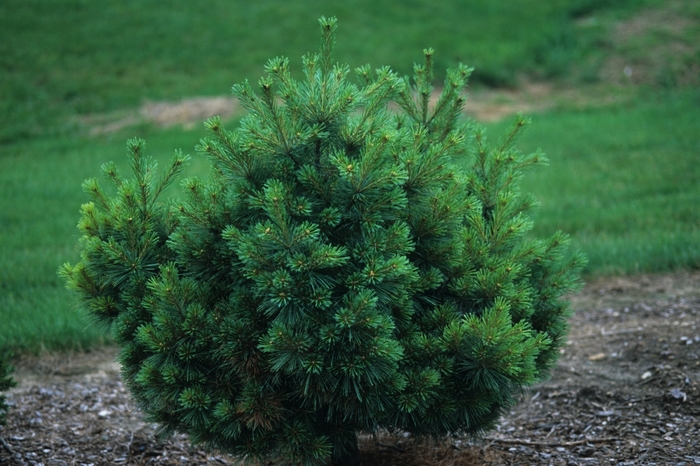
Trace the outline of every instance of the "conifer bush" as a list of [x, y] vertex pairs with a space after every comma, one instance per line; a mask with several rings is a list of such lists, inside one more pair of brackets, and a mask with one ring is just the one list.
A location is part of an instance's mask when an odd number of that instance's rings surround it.
[[425, 64], [415, 66], [415, 80], [402, 79], [388, 68], [360, 67], [352, 81], [349, 67], [332, 62], [336, 20], [321, 18], [321, 52], [303, 56], [303, 80], [292, 79], [287, 58], [271, 59], [256, 92], [247, 82], [232, 89], [249, 113], [234, 131], [226, 130], [217, 117], [205, 122], [210, 134], [196, 149], [212, 161], [212, 178], [184, 180], [185, 200], [160, 201], [160, 195], [182, 170], [187, 158], [178, 152], [161, 177], [139, 139], [127, 142], [133, 178], [122, 177], [111, 163], [102, 167], [114, 190], [110, 196], [94, 178], [83, 184], [92, 201], [81, 207], [81, 261], [60, 271], [94, 317], [109, 326], [120, 351], [123, 378], [142, 411], [166, 433], [186, 432], [194, 442], [235, 455], [282, 464], [359, 464], [356, 433], [385, 429], [432, 437], [487, 431], [513, 402], [519, 390], [544, 378], [556, 360], [567, 329], [568, 304], [561, 298], [577, 284], [583, 257], [568, 251], [566, 236], [558, 232], [546, 240], [527, 237], [532, 197], [519, 193], [518, 182], [524, 169], [544, 161], [542, 154], [523, 155], [512, 144], [527, 121], [519, 116], [512, 131], [496, 145], [488, 146], [482, 130], [460, 121], [470, 69], [462, 65], [448, 71], [440, 99], [432, 106], [432, 50], [425, 50]]

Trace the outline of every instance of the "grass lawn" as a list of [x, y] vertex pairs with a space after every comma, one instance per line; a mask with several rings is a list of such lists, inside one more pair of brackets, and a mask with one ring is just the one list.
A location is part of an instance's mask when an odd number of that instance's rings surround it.
[[[647, 94], [630, 103], [582, 111], [556, 111], [533, 115], [533, 122], [519, 141], [523, 152], [543, 148], [550, 161], [549, 167], [528, 173], [524, 179], [522, 190], [535, 193], [542, 204], [533, 216], [535, 223], [534, 234], [540, 236], [559, 229], [571, 234], [574, 246], [581, 249], [589, 256], [587, 274], [624, 274], [668, 271], [679, 268], [700, 268], [700, 104], [700, 93], [696, 92]], [[490, 132], [497, 134], [505, 129], [505, 122], [491, 126]]]
[[[569, 85], [590, 79], [590, 69], [605, 62], [605, 53], [631, 53], [635, 63], [646, 63], [638, 51], [607, 44], [604, 32], [616, 21], [661, 1], [552, 0], [447, 2], [333, 1], [287, 2], [264, 0], [255, 3], [217, 0], [211, 2], [87, 1], [7, 0], [0, 5], [0, 259], [0, 350], [82, 349], [104, 342], [104, 334], [75, 309], [73, 298], [55, 272], [64, 261], [76, 262], [78, 208], [87, 198], [79, 188], [83, 179], [98, 175], [100, 164], [112, 160], [125, 167], [125, 139], [135, 136], [146, 138], [148, 153], [165, 162], [178, 147], [190, 154], [204, 131], [136, 126], [113, 134], [91, 137], [79, 132], [74, 116], [135, 108], [145, 100], [175, 100], [191, 96], [225, 94], [231, 85], [244, 79], [257, 79], [267, 58], [286, 54], [298, 71], [301, 53], [318, 48], [316, 18], [322, 14], [339, 18], [337, 58], [354, 66], [369, 62], [375, 65], [389, 64], [406, 74], [425, 46], [435, 47], [437, 73], [460, 60], [477, 67], [476, 87], [489, 84], [516, 85], [519, 75], [554, 79]], [[532, 115], [533, 123], [518, 142], [524, 152], [542, 148], [550, 159], [550, 167], [527, 173], [522, 190], [534, 192], [542, 204], [536, 213], [534, 235], [545, 236], [560, 228], [572, 236], [573, 244], [589, 255], [588, 275], [648, 272], [700, 267], [700, 136], [700, 93], [678, 87], [672, 79], [664, 90], [636, 90], [637, 99], [583, 110], [564, 106]], [[207, 162], [194, 155], [188, 174], [207, 175]], [[700, 7], [686, 0], [684, 14], [700, 25]], [[700, 26], [684, 28], [683, 40], [700, 43]], [[509, 122], [488, 123], [488, 136], [498, 138]], [[650, 47], [665, 39], [656, 35], [648, 39]]]
[[[574, 247], [582, 249], [589, 257], [588, 275], [648, 272], [700, 267], [700, 168], [696, 154], [700, 153], [700, 95], [686, 92], [662, 96], [652, 95], [636, 102], [591, 110], [560, 110], [533, 115], [533, 123], [519, 140], [519, 147], [526, 152], [540, 147], [548, 154], [549, 166], [526, 173], [522, 190], [535, 193], [542, 206], [532, 215], [535, 222], [534, 235], [545, 236], [559, 229], [571, 234]], [[132, 135], [128, 131], [102, 138], [66, 138], [26, 142], [8, 147], [0, 160], [0, 199], [0, 220], [5, 227], [1, 230], [0, 281], [3, 290], [0, 299], [0, 347], [30, 350], [40, 348], [85, 348], [103, 340], [102, 333], [75, 310], [73, 298], [56, 275], [57, 266], [67, 261], [76, 262], [78, 206], [87, 200], [79, 186], [84, 179], [98, 174], [101, 163], [115, 159], [125, 169], [125, 139]], [[200, 129], [142, 130], [150, 154], [165, 162], [177, 147], [189, 154], [204, 131]], [[195, 154], [187, 174], [206, 176], [207, 162]], [[488, 135], [495, 140], [507, 127], [506, 121], [488, 125]]]
[[[53, 349], [78, 349], [88, 347], [103, 339], [101, 330], [93, 326], [76, 310], [74, 299], [57, 275], [57, 268], [66, 261], [77, 262], [79, 255], [76, 249], [79, 233], [76, 227], [80, 205], [88, 200], [79, 186], [85, 179], [99, 175], [101, 164], [113, 159], [125, 172], [128, 168], [125, 162], [127, 132], [109, 137], [92, 139], [63, 137], [26, 142], [4, 147], [0, 165], [0, 220], [3, 227], [0, 231], [0, 323], [0, 348], [10, 347], [16, 350], [36, 350], [42, 347]], [[167, 161], [176, 147], [191, 152], [200, 137], [204, 134], [203, 130], [185, 131], [173, 130], [151, 134], [147, 148], [155, 157]], [[189, 173], [206, 172], [203, 159], [195, 158]]]
[[658, 4], [662, 0], [516, 0], [507, 2], [446, 0], [438, 2], [423, 0], [317, 0], [299, 1], [277, 0], [211, 0], [207, 2], [136, 0], [60, 0], [4, 0], [0, 5], [0, 143], [71, 130], [66, 116], [135, 107], [146, 99], [171, 100], [192, 96], [225, 94], [232, 85], [245, 79], [257, 80], [267, 59], [280, 55], [289, 56], [296, 65], [303, 54], [317, 49], [318, 35], [317, 18], [323, 15], [339, 18], [337, 57], [354, 67], [369, 63], [375, 66], [390, 65], [402, 74], [412, 74], [412, 63], [422, 60], [421, 50], [433, 46], [437, 71], [461, 61], [476, 68], [473, 82], [512, 86], [523, 72], [539, 76], [558, 76], [589, 46], [601, 35], [600, 27], [587, 28], [579, 41], [574, 25], [578, 19], [602, 10], [607, 15], [630, 14], [646, 4]]

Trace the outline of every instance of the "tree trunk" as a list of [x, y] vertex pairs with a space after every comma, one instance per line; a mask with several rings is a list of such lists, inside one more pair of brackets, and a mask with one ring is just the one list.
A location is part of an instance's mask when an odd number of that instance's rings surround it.
[[347, 452], [343, 456], [338, 458], [334, 457], [332, 460], [332, 466], [361, 466], [361, 457], [357, 442], [356, 436], [348, 447]]

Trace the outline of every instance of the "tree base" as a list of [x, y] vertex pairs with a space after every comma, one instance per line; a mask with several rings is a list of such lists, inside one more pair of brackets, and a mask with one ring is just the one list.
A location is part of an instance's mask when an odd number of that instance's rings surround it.
[[353, 444], [346, 454], [339, 458], [334, 458], [331, 463], [332, 466], [362, 466], [361, 456], [356, 439]]

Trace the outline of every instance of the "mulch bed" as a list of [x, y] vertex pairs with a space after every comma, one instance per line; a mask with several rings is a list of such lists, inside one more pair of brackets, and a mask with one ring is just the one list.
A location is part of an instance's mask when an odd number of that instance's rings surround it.
[[[572, 298], [574, 310], [571, 335], [551, 379], [523, 392], [522, 401], [503, 418], [497, 430], [480, 439], [455, 438], [442, 443], [418, 442], [403, 436], [361, 437], [363, 465], [433, 465], [456, 466], [479, 465], [691, 465], [700, 463], [700, 272], [669, 275], [606, 279], [593, 282]], [[235, 465], [235, 459], [191, 446], [184, 435], [160, 442], [154, 437], [155, 427], [144, 422], [121, 383], [113, 348], [85, 354], [51, 354], [16, 361], [19, 386], [6, 395], [11, 406], [7, 426], [0, 428], [0, 465]]]

